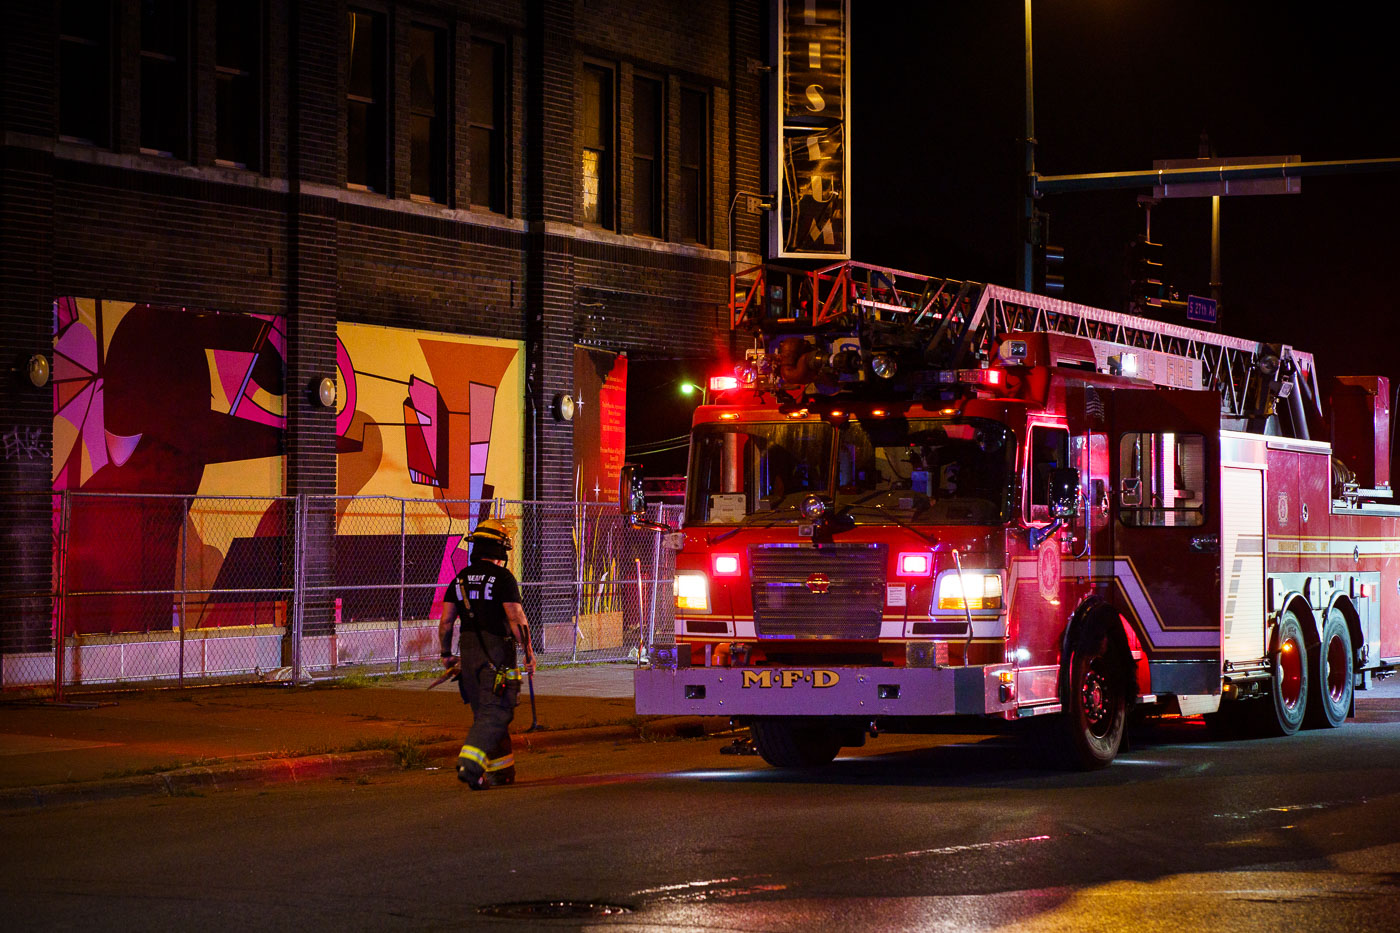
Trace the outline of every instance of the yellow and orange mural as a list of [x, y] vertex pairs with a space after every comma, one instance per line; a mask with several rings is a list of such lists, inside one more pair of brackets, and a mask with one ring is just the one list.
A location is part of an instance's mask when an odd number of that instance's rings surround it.
[[[90, 634], [168, 629], [173, 621], [192, 628], [284, 622], [292, 568], [291, 503], [285, 499], [286, 327], [282, 316], [222, 312], [64, 296], [54, 302], [54, 493], [105, 494], [73, 496], [54, 562], [61, 592], [93, 594], [64, 600], [64, 632]], [[447, 580], [460, 559], [457, 545], [474, 520], [469, 508], [445, 500], [519, 497], [523, 481], [523, 355], [520, 343], [342, 323], [338, 328], [337, 477], [341, 495], [413, 499], [420, 533], [408, 528], [415, 554], [413, 577], [426, 584]], [[366, 573], [386, 567], [379, 553], [392, 554], [393, 582], [398, 583], [401, 527], [359, 529], [342, 499], [337, 509], [336, 586], [367, 583]], [[347, 610], [356, 618], [385, 618], [386, 608], [347, 593]], [[408, 610], [427, 613], [435, 593], [428, 587]]]

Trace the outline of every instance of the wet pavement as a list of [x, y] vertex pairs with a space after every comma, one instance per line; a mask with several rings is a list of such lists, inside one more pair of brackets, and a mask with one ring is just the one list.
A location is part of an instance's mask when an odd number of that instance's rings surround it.
[[[294, 687], [283, 684], [74, 694], [64, 704], [6, 699], [0, 706], [0, 809], [177, 790], [181, 786], [223, 787], [263, 782], [308, 780], [333, 775], [397, 768], [426, 760], [455, 756], [471, 719], [453, 683], [427, 689], [431, 679], [352, 679]], [[723, 718], [637, 717], [633, 710], [632, 664], [604, 664], [543, 670], [535, 675], [535, 704], [523, 690], [513, 726], [519, 755], [567, 743], [628, 740], [719, 732], [729, 726]], [[1357, 693], [1356, 722], [1400, 722], [1400, 676]]]

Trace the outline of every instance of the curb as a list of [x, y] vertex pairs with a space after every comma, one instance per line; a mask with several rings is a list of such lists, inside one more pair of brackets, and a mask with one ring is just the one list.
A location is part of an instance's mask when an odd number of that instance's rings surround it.
[[[298, 782], [403, 769], [398, 752], [387, 748], [363, 751], [256, 760], [187, 768], [131, 777], [0, 790], [0, 812], [142, 796], [178, 796], [268, 784]], [[632, 725], [601, 726], [553, 732], [511, 733], [517, 749], [532, 751], [559, 746], [612, 742], [617, 743], [700, 737], [729, 729], [726, 717], [668, 717]], [[461, 747], [459, 740], [420, 746], [418, 751], [427, 759], [455, 758]]]

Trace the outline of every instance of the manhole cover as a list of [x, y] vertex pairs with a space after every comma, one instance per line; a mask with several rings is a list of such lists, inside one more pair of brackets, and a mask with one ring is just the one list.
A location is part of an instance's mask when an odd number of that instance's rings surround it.
[[579, 901], [552, 900], [548, 901], [530, 901], [485, 905], [478, 908], [478, 913], [494, 917], [528, 920], [602, 917], [630, 913], [634, 909], [624, 905]]

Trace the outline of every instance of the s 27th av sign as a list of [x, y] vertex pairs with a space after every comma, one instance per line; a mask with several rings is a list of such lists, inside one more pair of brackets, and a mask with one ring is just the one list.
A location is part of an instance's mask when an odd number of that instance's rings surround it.
[[808, 683], [814, 688], [825, 688], [833, 686], [839, 682], [840, 676], [835, 670], [804, 670], [796, 669], [774, 670], [765, 669], [761, 670], [743, 670], [741, 687], [746, 689], [755, 686], [763, 688], [777, 687], [782, 688], [792, 688], [801, 683]]

